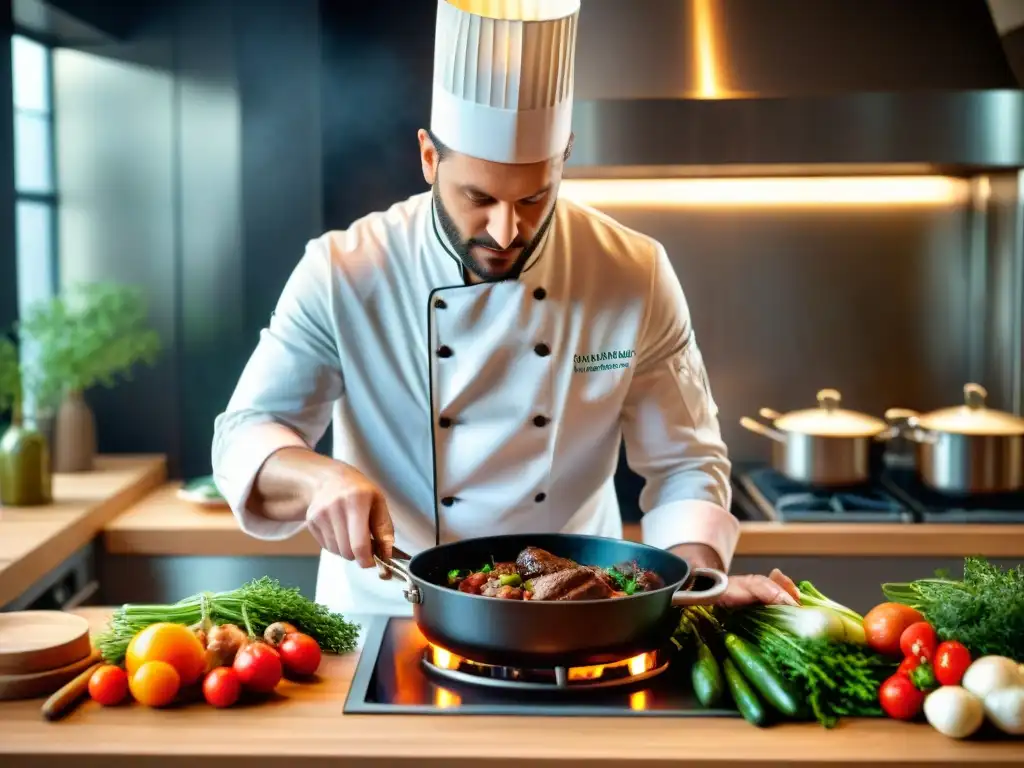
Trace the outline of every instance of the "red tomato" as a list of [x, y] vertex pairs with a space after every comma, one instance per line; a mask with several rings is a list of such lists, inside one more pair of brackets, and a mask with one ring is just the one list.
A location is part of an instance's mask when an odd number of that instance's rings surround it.
[[886, 602], [873, 607], [864, 617], [863, 625], [868, 645], [874, 650], [881, 654], [894, 656], [900, 654], [900, 639], [904, 630], [912, 624], [923, 621], [922, 615], [912, 607], [892, 602]]
[[127, 673], [121, 668], [113, 665], [104, 665], [95, 670], [89, 679], [88, 690], [91, 698], [104, 706], [112, 706], [121, 703], [127, 695], [129, 690]]
[[917, 668], [921, 663], [920, 658], [911, 657], [907, 657], [900, 664], [895, 674], [905, 676], [909, 676], [910, 672]]
[[934, 661], [934, 668], [936, 679], [943, 685], [959, 685], [965, 672], [971, 663], [971, 656], [967, 648], [957, 641], [944, 641], [936, 649]]
[[267, 644], [256, 642], [246, 646], [236, 654], [233, 664], [233, 668], [237, 673], [241, 683], [251, 690], [261, 693], [268, 693], [274, 689], [282, 677], [282, 665], [280, 656], [276, 650]]
[[239, 675], [234, 668], [221, 666], [211, 670], [204, 678], [202, 688], [205, 700], [214, 707], [222, 708], [231, 706], [239, 699], [241, 691], [241, 681]]
[[879, 700], [881, 707], [886, 714], [892, 718], [900, 720], [911, 720], [918, 716], [922, 709], [925, 693], [914, 686], [910, 679], [897, 673], [884, 682], [879, 691]]
[[931, 660], [934, 655], [938, 641], [935, 631], [928, 622], [915, 622], [906, 628], [900, 635], [900, 648], [905, 657], [915, 657], [920, 659]]
[[281, 643], [278, 648], [284, 668], [290, 673], [299, 676], [309, 676], [315, 673], [320, 664], [322, 655], [321, 650], [316, 640], [306, 634], [298, 633], [289, 633]]

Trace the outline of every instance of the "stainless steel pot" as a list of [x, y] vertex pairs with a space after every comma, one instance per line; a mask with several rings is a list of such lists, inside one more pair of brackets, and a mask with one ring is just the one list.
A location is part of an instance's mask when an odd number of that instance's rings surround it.
[[986, 407], [987, 392], [980, 384], [969, 383], [964, 386], [964, 404], [923, 414], [908, 409], [894, 408], [886, 412], [886, 419], [906, 438], [916, 443], [917, 469], [923, 483], [941, 492], [957, 494], [1002, 493], [1024, 490], [1024, 418]]
[[900, 433], [883, 420], [867, 414], [840, 408], [841, 396], [836, 389], [822, 389], [817, 394], [818, 407], [782, 414], [767, 408], [760, 409], [761, 416], [772, 421], [774, 429], [745, 416], [739, 422], [749, 430], [772, 440], [772, 467], [790, 479], [811, 485], [830, 486], [853, 486], [867, 481], [871, 475], [873, 447]]

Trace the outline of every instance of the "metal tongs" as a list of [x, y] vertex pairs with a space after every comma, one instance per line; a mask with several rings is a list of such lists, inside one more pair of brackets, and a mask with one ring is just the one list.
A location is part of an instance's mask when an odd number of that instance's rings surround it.
[[385, 580], [391, 579], [393, 566], [390, 564], [390, 560], [399, 559], [407, 561], [412, 557], [395, 545], [392, 545], [392, 558], [384, 558], [381, 550], [380, 543], [375, 539], [371, 539], [373, 551], [373, 557], [376, 564], [378, 575], [380, 579]]

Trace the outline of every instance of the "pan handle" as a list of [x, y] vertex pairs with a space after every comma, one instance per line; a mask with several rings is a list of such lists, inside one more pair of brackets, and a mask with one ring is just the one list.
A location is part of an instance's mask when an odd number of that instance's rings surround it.
[[414, 582], [405, 564], [394, 558], [383, 559], [374, 553], [374, 560], [378, 567], [378, 572], [381, 578], [390, 578], [391, 573], [404, 580], [403, 593], [407, 601], [413, 604], [422, 603], [422, 594]]
[[740, 424], [745, 428], [760, 435], [781, 443], [785, 443], [785, 436], [779, 431], [766, 426], [748, 417], [745, 416], [740, 418]]
[[728, 575], [722, 571], [712, 568], [697, 567], [692, 570], [694, 578], [701, 576], [710, 577], [715, 583], [706, 590], [700, 591], [681, 589], [672, 594], [672, 606], [686, 606], [708, 604], [712, 603], [725, 593], [728, 586]]

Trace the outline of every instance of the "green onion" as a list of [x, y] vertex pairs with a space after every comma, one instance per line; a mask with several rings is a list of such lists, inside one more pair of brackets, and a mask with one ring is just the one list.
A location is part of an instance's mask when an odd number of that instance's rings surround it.
[[750, 615], [761, 622], [793, 636], [805, 639], [821, 639], [833, 642], [845, 641], [846, 633], [843, 623], [837, 614], [829, 610], [819, 608], [784, 605], [765, 605], [750, 609]]
[[522, 581], [520, 576], [517, 572], [512, 574], [503, 574], [499, 576], [500, 585], [517, 587], [521, 585]]
[[297, 588], [285, 588], [269, 577], [262, 577], [231, 591], [215, 593], [206, 592], [196, 594], [170, 605], [125, 604], [115, 611], [107, 630], [96, 638], [97, 645], [107, 663], [118, 664], [123, 660], [129, 643], [136, 634], [154, 623], [167, 622], [191, 626], [206, 621], [216, 624], [232, 623], [241, 626], [250, 626], [255, 634], [262, 635], [269, 624], [281, 621], [289, 622], [315, 639], [323, 650], [335, 653], [345, 653], [354, 650], [360, 627], [337, 613], [330, 612], [327, 608], [304, 597]]

